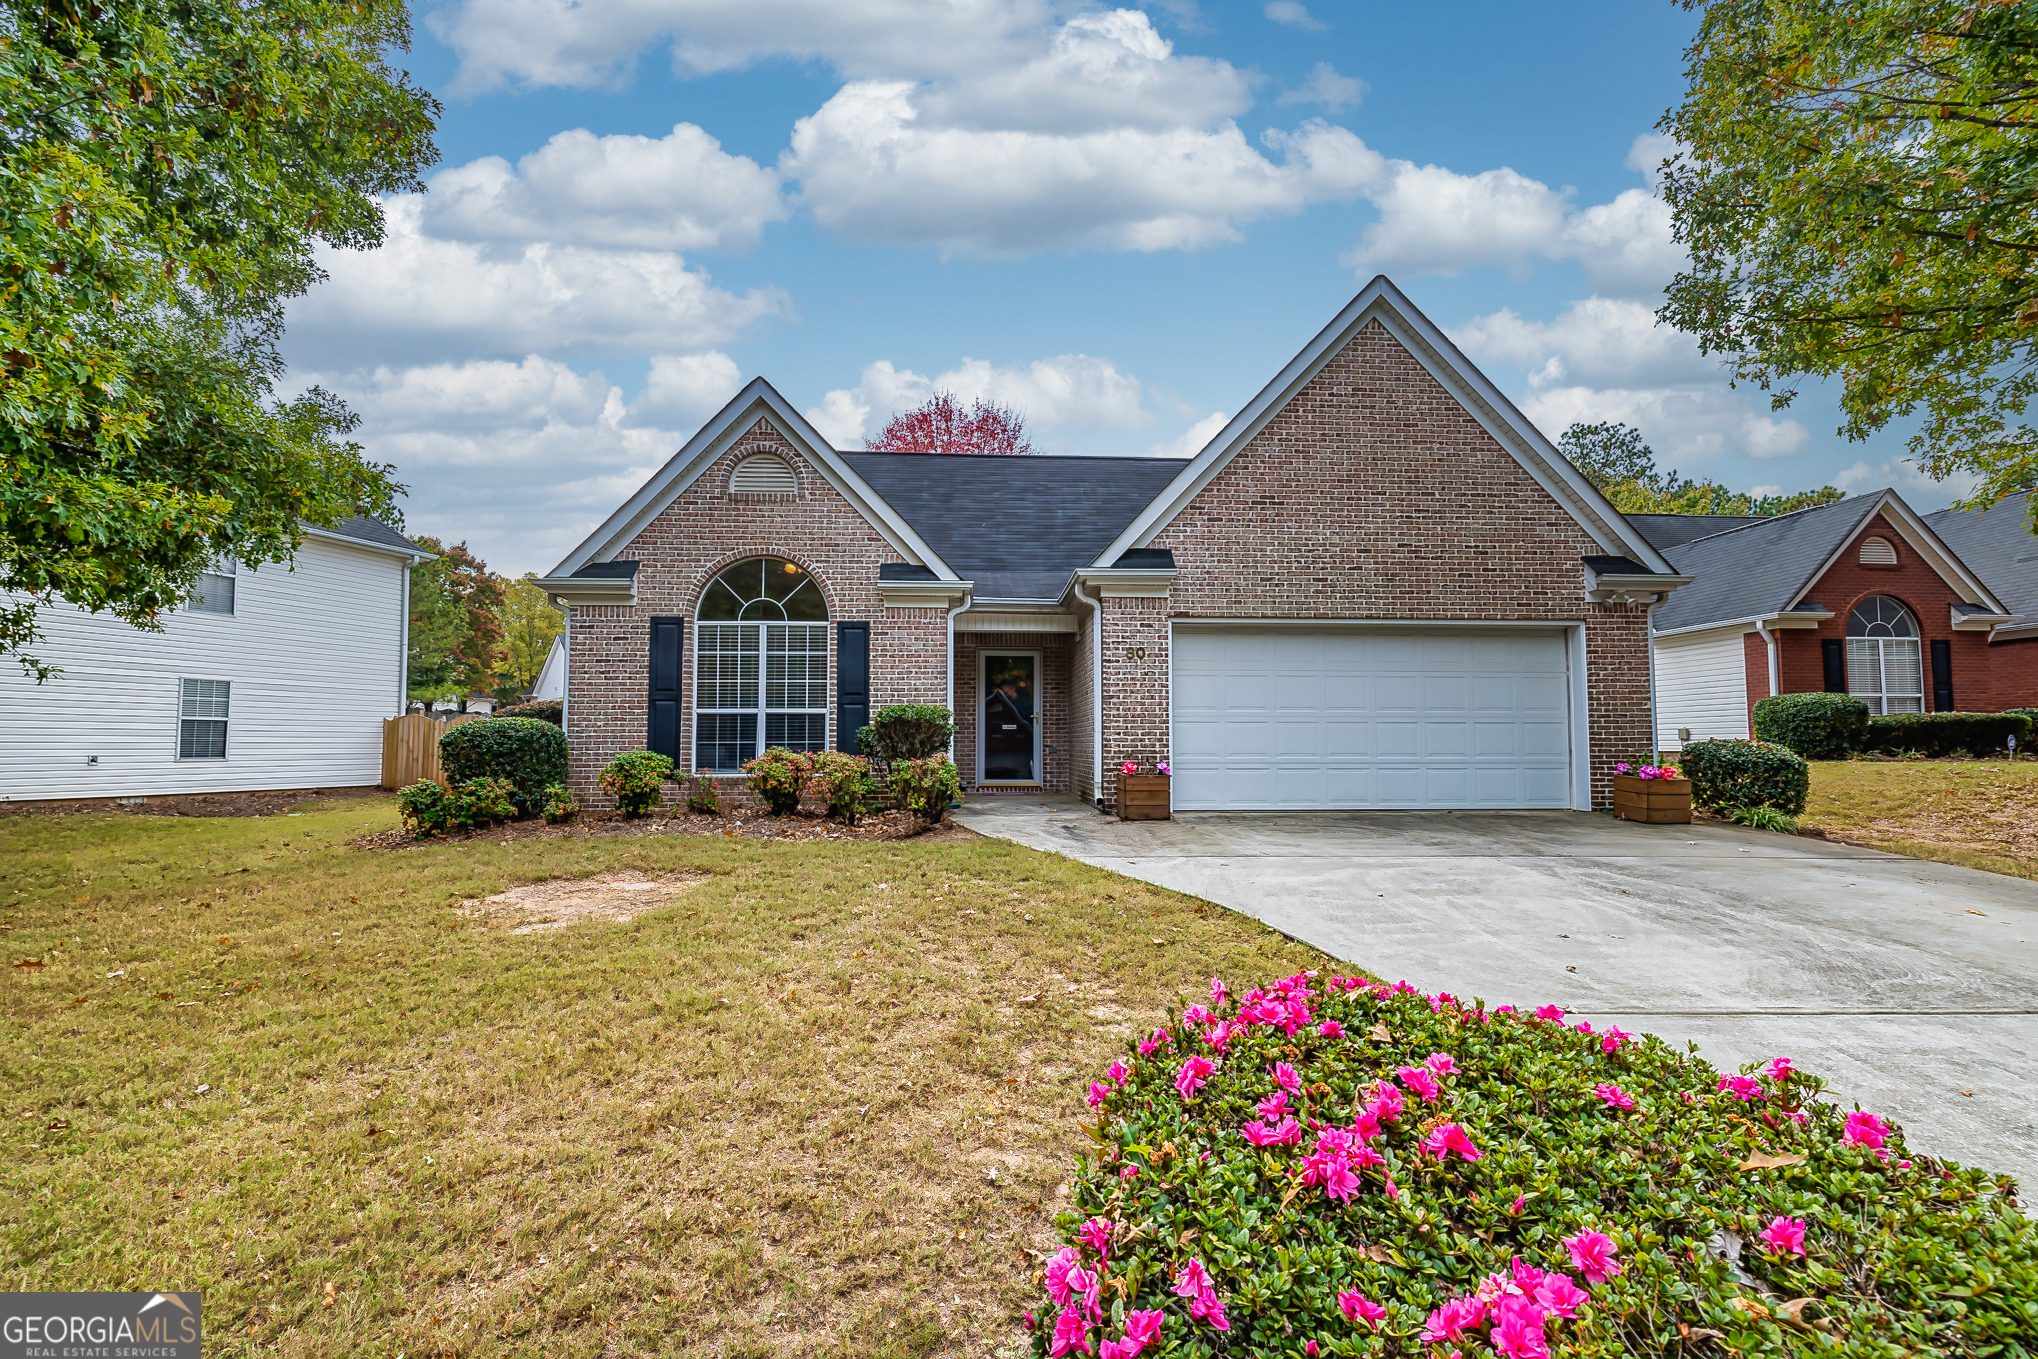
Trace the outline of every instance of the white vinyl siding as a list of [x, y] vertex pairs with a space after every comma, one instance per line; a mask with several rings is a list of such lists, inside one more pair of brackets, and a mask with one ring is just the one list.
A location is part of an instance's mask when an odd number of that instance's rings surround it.
[[1571, 805], [1570, 685], [1566, 638], [1560, 630], [1239, 628], [1178, 628], [1174, 634], [1172, 686], [1173, 803], [1181, 810], [1415, 808], [1562, 808]]
[[1745, 739], [1749, 736], [1749, 706], [1744, 633], [1737, 631], [1661, 639], [1656, 642], [1657, 745], [1660, 750], [1681, 750], [1678, 728], [1689, 728], [1693, 740], [1716, 738]]
[[[32, 652], [63, 672], [39, 686], [9, 658], [0, 657], [0, 711], [5, 713], [6, 739], [0, 742], [0, 798], [63, 799], [374, 785], [380, 780], [381, 720], [398, 714], [403, 679], [404, 559], [312, 537], [300, 549], [293, 569], [277, 563], [237, 569], [234, 614], [181, 609], [162, 614], [162, 633], [143, 632], [113, 617], [57, 604], [40, 611], [44, 638]], [[221, 686], [208, 701], [231, 709], [228, 717], [192, 717], [192, 721], [227, 723], [224, 756], [181, 758], [188, 680], [217, 681]]]

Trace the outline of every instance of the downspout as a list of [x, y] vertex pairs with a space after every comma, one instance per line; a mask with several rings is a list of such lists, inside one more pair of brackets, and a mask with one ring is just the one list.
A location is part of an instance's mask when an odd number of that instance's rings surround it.
[[1780, 670], [1778, 638], [1769, 631], [1766, 620], [1758, 619], [1755, 627], [1764, 640], [1767, 651], [1769, 696], [1776, 696], [1780, 691]]
[[564, 640], [562, 651], [562, 695], [561, 728], [563, 733], [570, 733], [570, 693], [572, 610], [571, 605], [562, 611], [565, 617]]
[[1657, 763], [1661, 761], [1660, 737], [1661, 733], [1655, 644], [1654, 613], [1668, 598], [1667, 594], [1658, 594], [1648, 608], [1645, 616], [1647, 639], [1650, 717], [1651, 721], [1651, 752]]
[[419, 558], [413, 557], [402, 567], [402, 587], [399, 674], [399, 700], [397, 715], [404, 716], [408, 710], [408, 663], [409, 603], [411, 572]]
[[949, 754], [951, 761], [955, 760], [954, 747], [954, 719], [958, 711], [956, 700], [954, 666], [955, 644], [955, 619], [959, 613], [969, 608], [973, 597], [973, 591], [965, 591], [960, 602], [946, 611], [947, 655], [946, 669], [947, 675], [946, 685], [951, 715], [951, 734], [949, 742]]
[[1092, 688], [1093, 804], [1102, 807], [1103, 755], [1102, 710], [1102, 647], [1101, 588], [1099, 595], [1093, 598], [1084, 593], [1082, 582], [1077, 580], [1072, 594], [1090, 607], [1092, 624]]

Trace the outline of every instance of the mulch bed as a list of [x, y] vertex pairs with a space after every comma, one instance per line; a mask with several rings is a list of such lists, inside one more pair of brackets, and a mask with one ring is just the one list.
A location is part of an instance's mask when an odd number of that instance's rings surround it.
[[293, 810], [311, 811], [327, 809], [341, 802], [385, 796], [379, 789], [323, 789], [319, 788], [238, 793], [151, 795], [141, 802], [126, 805], [111, 799], [68, 801], [0, 801], [0, 816], [102, 814], [196, 817], [252, 817], [280, 815]]
[[399, 829], [362, 837], [349, 842], [359, 848], [410, 849], [433, 843], [459, 843], [471, 841], [515, 842], [603, 837], [681, 836], [745, 838], [786, 841], [820, 841], [843, 840], [889, 841], [919, 839], [936, 842], [976, 839], [980, 836], [947, 818], [929, 828], [913, 813], [898, 809], [862, 817], [854, 827], [812, 815], [772, 816], [760, 810], [736, 808], [723, 815], [701, 815], [683, 812], [660, 812], [632, 821], [613, 811], [582, 812], [572, 823], [552, 826], [537, 818], [422, 841]]

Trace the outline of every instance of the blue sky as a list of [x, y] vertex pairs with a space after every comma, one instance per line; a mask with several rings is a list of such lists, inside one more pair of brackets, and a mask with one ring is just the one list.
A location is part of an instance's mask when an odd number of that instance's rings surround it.
[[1742, 489], [1896, 485], [1918, 509], [1938, 508], [1966, 488], [1921, 481], [1893, 433], [1860, 445], [1840, 440], [1826, 392], [1777, 415], [1651, 315], [1679, 259], [1648, 173], [1664, 153], [1650, 129], [1677, 95], [1690, 16], [1668, 3], [1398, 5], [1168, 0], [1127, 8], [1037, 0], [458, 0], [421, 10], [409, 68], [447, 102], [428, 194], [391, 199], [383, 249], [326, 257], [330, 280], [294, 306], [287, 348], [297, 380], [336, 389], [363, 415], [362, 441], [409, 485], [408, 527], [470, 544], [499, 571], [547, 570], [750, 377], [764, 375], [844, 448], [940, 387], [1017, 406], [1044, 450], [1135, 456], [1192, 453], [1377, 271], [1389, 274], [1554, 438], [1574, 419], [1623, 419], [1642, 428], [1664, 463]]

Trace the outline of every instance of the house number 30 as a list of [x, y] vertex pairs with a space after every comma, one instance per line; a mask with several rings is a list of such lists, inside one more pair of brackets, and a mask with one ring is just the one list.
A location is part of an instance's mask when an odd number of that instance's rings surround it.
[[1135, 660], [1144, 659], [1146, 652], [1144, 647], [1129, 647], [1125, 649], [1125, 658], [1129, 660]]

